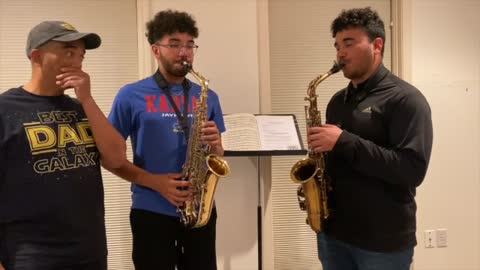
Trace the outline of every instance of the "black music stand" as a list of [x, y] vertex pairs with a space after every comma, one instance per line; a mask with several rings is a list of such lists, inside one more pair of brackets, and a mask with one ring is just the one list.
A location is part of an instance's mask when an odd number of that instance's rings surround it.
[[[283, 156], [294, 155], [307, 155], [307, 150], [303, 146], [302, 138], [299, 131], [298, 124], [296, 118], [294, 114], [265, 114], [263, 115], [257, 114], [254, 116], [266, 116], [274, 118], [279, 117], [283, 117], [282, 119], [292, 118], [286, 121], [291, 121], [295, 128], [295, 134], [290, 135], [296, 137], [298, 143], [299, 149], [283, 149], [279, 144], [279, 149], [273, 149], [263, 150], [259, 149], [253, 150], [231, 150], [225, 149], [224, 156], [241, 157], [239, 156], [257, 157], [257, 186], [258, 190], [257, 207], [257, 214], [258, 260], [258, 270], [262, 270], [262, 219], [263, 213], [261, 195], [262, 194], [261, 185], [260, 157]], [[226, 121], [227, 129], [228, 131], [228, 124]], [[269, 123], [275, 126], [275, 123]], [[286, 118], [284, 117], [289, 116]]]

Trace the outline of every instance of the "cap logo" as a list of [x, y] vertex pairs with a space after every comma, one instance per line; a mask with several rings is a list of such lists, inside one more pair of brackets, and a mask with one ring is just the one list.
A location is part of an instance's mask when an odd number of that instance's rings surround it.
[[60, 25], [62, 26], [66, 29], [72, 31], [77, 31], [71, 24], [65, 23]]

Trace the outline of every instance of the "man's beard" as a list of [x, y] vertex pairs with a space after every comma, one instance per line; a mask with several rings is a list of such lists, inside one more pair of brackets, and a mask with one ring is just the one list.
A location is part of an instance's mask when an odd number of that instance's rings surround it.
[[[188, 71], [188, 69], [182, 65], [181, 66], [180, 68], [176, 68], [175, 65], [179, 63], [171, 62], [169, 61], [162, 56], [160, 56], [160, 60], [165, 69], [166, 72], [173, 76], [178, 77], [184, 77], [187, 75]], [[182, 59], [181, 62], [185, 61], [187, 60]]]

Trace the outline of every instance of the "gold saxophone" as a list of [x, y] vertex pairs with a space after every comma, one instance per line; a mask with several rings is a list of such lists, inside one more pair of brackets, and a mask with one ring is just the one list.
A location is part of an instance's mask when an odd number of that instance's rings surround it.
[[186, 227], [193, 228], [197, 228], [206, 225], [210, 218], [213, 205], [214, 195], [219, 178], [227, 176], [230, 172], [230, 168], [227, 162], [222, 158], [214, 154], [210, 154], [210, 147], [201, 143], [201, 123], [208, 121], [207, 117], [208, 111], [207, 105], [208, 91], [208, 80], [193, 69], [190, 63], [183, 62], [184, 67], [198, 80], [201, 86], [200, 98], [195, 112], [194, 121], [190, 130], [186, 160], [182, 172], [182, 179], [192, 182], [190, 188], [193, 193], [193, 198], [187, 201], [177, 209], [181, 215], [181, 220]]
[[[327, 194], [331, 187], [330, 179], [325, 173], [325, 158], [324, 153], [316, 153], [309, 147], [307, 157], [302, 159], [295, 163], [291, 170], [290, 175], [293, 182], [301, 184], [298, 188], [297, 192], [297, 196], [301, 210], [307, 211], [307, 217], [306, 221], [317, 234], [323, 230], [323, 221], [329, 217], [329, 211], [327, 201], [328, 199]], [[319, 84], [331, 75], [340, 71], [343, 65], [335, 62], [333, 66], [327, 73], [318, 76], [310, 82], [305, 100], [309, 102], [309, 106], [305, 106], [305, 111], [307, 128], [322, 126], [321, 119], [321, 114], [317, 107], [317, 98], [316, 89]]]

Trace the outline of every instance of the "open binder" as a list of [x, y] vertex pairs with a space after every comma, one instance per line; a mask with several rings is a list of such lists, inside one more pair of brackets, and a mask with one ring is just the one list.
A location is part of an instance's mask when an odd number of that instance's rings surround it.
[[224, 156], [268, 156], [291, 155], [305, 155], [307, 152], [303, 145], [297, 122], [294, 114], [257, 114], [240, 113], [225, 115], [224, 118], [225, 124], [227, 131], [222, 134], [222, 141], [225, 152]]

